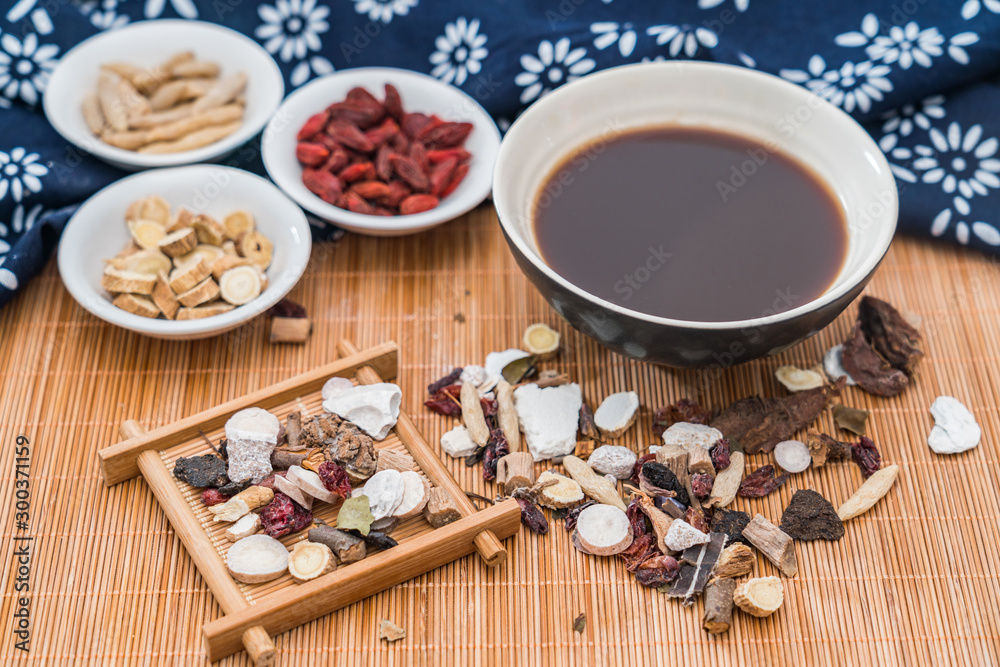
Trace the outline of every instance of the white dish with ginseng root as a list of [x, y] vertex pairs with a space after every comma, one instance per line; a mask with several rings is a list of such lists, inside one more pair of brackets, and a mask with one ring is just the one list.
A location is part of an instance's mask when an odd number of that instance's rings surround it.
[[252, 39], [219, 25], [188, 20], [155, 20], [136, 23], [91, 37], [67, 52], [53, 72], [43, 98], [46, 118], [67, 141], [117, 167], [132, 171], [156, 167], [175, 166], [220, 159], [259, 133], [276, 111], [285, 93], [282, 74], [271, 56]]
[[[302, 275], [310, 258], [311, 237], [308, 223], [302, 210], [266, 179], [238, 169], [214, 165], [195, 165], [134, 174], [102, 189], [81, 206], [67, 224], [58, 249], [58, 267], [65, 286], [80, 305], [99, 318], [138, 333], [166, 339], [197, 339], [224, 333], [267, 311], [290, 291]], [[202, 224], [192, 223], [199, 240], [187, 239], [197, 249], [177, 248], [182, 232], [162, 233], [173, 228], [190, 229], [181, 218], [218, 224], [219, 247], [213, 248]], [[173, 294], [158, 294], [153, 291], [158, 272]], [[251, 274], [252, 289], [248, 293], [239, 272]], [[197, 261], [203, 275], [191, 276], [191, 258]], [[232, 214], [239, 213], [239, 226]]]

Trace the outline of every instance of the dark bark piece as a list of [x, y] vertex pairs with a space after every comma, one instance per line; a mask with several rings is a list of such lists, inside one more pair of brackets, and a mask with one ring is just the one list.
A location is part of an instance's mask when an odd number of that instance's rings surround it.
[[329, 440], [323, 455], [329, 461], [333, 461], [345, 469], [355, 482], [369, 478], [375, 473], [377, 466], [376, 455], [372, 438], [363, 432], [355, 425], [349, 422], [342, 422], [339, 427], [335, 437]]
[[324, 413], [311, 418], [301, 425], [298, 441], [299, 446], [307, 448], [313, 448], [327, 445], [337, 434], [342, 422], [340, 417], [331, 413]]
[[703, 629], [711, 634], [719, 634], [729, 631], [734, 603], [734, 594], [737, 583], [735, 579], [715, 579], [707, 584], [705, 590], [705, 611], [703, 619]]
[[820, 467], [829, 462], [842, 461], [851, 457], [852, 451], [851, 443], [839, 441], [826, 434], [811, 434], [807, 435], [807, 445], [812, 455], [812, 467]]
[[244, 490], [254, 484], [250, 478], [241, 482], [234, 482], [230, 481], [226, 484], [219, 487], [219, 491], [226, 495], [233, 496]]
[[321, 543], [329, 547], [340, 563], [345, 564], [359, 561], [366, 557], [367, 553], [365, 541], [361, 538], [329, 526], [319, 526], [310, 530], [308, 534], [308, 539], [313, 542]]
[[842, 366], [860, 387], [871, 394], [886, 397], [893, 397], [904, 391], [909, 384], [909, 377], [902, 371], [893, 367], [882, 359], [865, 337], [859, 321], [855, 326], [850, 337], [845, 341], [842, 354]]
[[766, 399], [754, 396], [738, 400], [725, 409], [712, 423], [712, 427], [720, 429], [727, 439], [736, 439], [747, 454], [771, 451], [777, 443], [790, 438], [799, 430], [809, 425], [825, 408], [829, 395], [838, 390], [825, 387], [820, 387], [776, 399]]
[[844, 525], [832, 504], [820, 494], [811, 490], [799, 490], [794, 495], [782, 515], [780, 528], [785, 533], [797, 540], [810, 541], [820, 539], [834, 541], [841, 539], [845, 533]]
[[585, 401], [582, 402], [579, 414], [578, 430], [583, 439], [596, 440], [600, 440], [600, 434], [596, 426], [592, 410]]
[[273, 468], [280, 469], [287, 469], [296, 465], [301, 466], [302, 462], [308, 457], [309, 450], [291, 451], [285, 448], [278, 448], [272, 451], [271, 458], [271, 464]]
[[743, 535], [746, 540], [764, 554], [786, 576], [791, 577], [797, 575], [797, 562], [792, 538], [770, 522], [760, 514], [756, 514], [744, 530]]
[[290, 451], [297, 451], [307, 448], [301, 441], [301, 434], [302, 430], [301, 415], [299, 411], [294, 411], [287, 416], [285, 429], [286, 445], [286, 449]]
[[643, 465], [640, 474], [640, 487], [649, 494], [659, 496], [672, 494], [678, 501], [685, 505], [691, 504], [687, 489], [674, 473], [664, 465], [654, 461], [649, 461]]
[[725, 534], [719, 533], [710, 533], [710, 542], [690, 547], [682, 553], [680, 571], [673, 585], [666, 594], [671, 597], [682, 598], [684, 606], [692, 605], [695, 598], [703, 592], [713, 569], [726, 543], [727, 538]]
[[754, 427], [761, 423], [768, 410], [768, 402], [758, 396], [751, 396], [735, 401], [724, 409], [710, 424], [714, 428], [720, 430], [727, 439], [736, 439], [742, 443], [742, 438]]
[[920, 348], [921, 338], [919, 332], [903, 318], [899, 312], [890, 304], [874, 297], [866, 296], [861, 299], [858, 318], [866, 338], [870, 341], [875, 351], [894, 368], [898, 369], [911, 376], [914, 372], [915, 368], [924, 355]]
[[710, 525], [711, 532], [723, 533], [727, 535], [727, 543], [733, 543], [738, 542], [747, 543], [747, 540], [743, 537], [742, 532], [750, 522], [750, 516], [748, 513], [736, 510], [729, 510], [721, 508], [717, 508], [713, 513]]
[[773, 465], [768, 464], [759, 468], [744, 478], [740, 486], [738, 493], [739, 497], [748, 497], [757, 498], [766, 496], [777, 489], [785, 483], [789, 477], [787, 473], [779, 476], [775, 476], [775, 469]]
[[227, 472], [227, 463], [214, 454], [181, 458], [174, 463], [173, 474], [175, 478], [197, 488], [211, 487], [216, 488], [224, 486], [229, 483]]

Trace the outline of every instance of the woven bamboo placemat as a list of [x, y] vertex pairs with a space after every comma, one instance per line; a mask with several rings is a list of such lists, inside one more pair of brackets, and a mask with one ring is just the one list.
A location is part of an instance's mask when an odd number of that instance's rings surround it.
[[[488, 352], [518, 345], [525, 325], [543, 320], [563, 333], [566, 347], [553, 365], [580, 381], [592, 406], [610, 392], [634, 388], [643, 402], [638, 424], [621, 441], [643, 451], [654, 439], [648, 427], [654, 407], [687, 395], [715, 408], [748, 394], [781, 395], [772, 371], [781, 364], [813, 365], [828, 346], [845, 338], [856, 312], [853, 307], [824, 332], [779, 356], [717, 373], [674, 371], [621, 359], [567, 328], [521, 275], [506, 248], [491, 209], [485, 206], [460, 220], [422, 235], [391, 240], [348, 236], [338, 243], [317, 245], [305, 277], [289, 296], [307, 307], [317, 327], [306, 346], [270, 346], [265, 323], [257, 321], [227, 335], [202, 342], [167, 342], [141, 337], [103, 324], [78, 307], [62, 286], [53, 262], [0, 316], [0, 508], [3, 516], [0, 662], [50, 664], [202, 664], [201, 626], [221, 613], [141, 478], [107, 489], [99, 477], [96, 451], [118, 440], [118, 424], [131, 417], [154, 428], [333, 360], [335, 341], [347, 338], [364, 348], [392, 338], [401, 344], [403, 403], [432, 444], [452, 423], [421, 408], [425, 384], [453, 365], [480, 362]], [[843, 401], [872, 411], [869, 427], [887, 462], [902, 466], [896, 487], [874, 510], [850, 523], [841, 542], [798, 544], [799, 575], [786, 581], [786, 605], [769, 620], [738, 615], [729, 634], [712, 638], [701, 630], [701, 604], [688, 609], [638, 585], [618, 561], [577, 554], [559, 521], [541, 538], [521, 530], [507, 563], [490, 571], [473, 555], [276, 638], [281, 664], [540, 664], [564, 666], [597, 664], [1000, 665], [1000, 463], [995, 443], [1000, 429], [1000, 266], [983, 256], [915, 240], [897, 239], [867, 291], [921, 317], [927, 352], [917, 384], [897, 399], [878, 399], [848, 388]], [[938, 394], [952, 394], [970, 406], [983, 428], [983, 443], [971, 453], [950, 457], [935, 456], [924, 443], [933, 421], [926, 409]], [[862, 480], [856, 466], [846, 463], [804, 473], [764, 500], [733, 504], [776, 520], [795, 489], [813, 487], [839, 505]], [[15, 537], [30, 537], [30, 653], [16, 650], [17, 569]], [[27, 531], [15, 525], [15, 440], [21, 433], [30, 439], [31, 505]], [[476, 469], [447, 461], [462, 487], [486, 495], [494, 492]], [[383, 617], [404, 626], [408, 637], [391, 645], [376, 638]], [[571, 626], [581, 612], [589, 619], [581, 635]], [[832, 420], [826, 413], [819, 426], [832, 434]], [[757, 574], [775, 573], [761, 557]], [[245, 665], [244, 653], [221, 664]]]

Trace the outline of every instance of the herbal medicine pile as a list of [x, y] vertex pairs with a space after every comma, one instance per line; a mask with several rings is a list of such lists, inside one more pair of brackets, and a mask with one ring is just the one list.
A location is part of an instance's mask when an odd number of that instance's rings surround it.
[[[715, 635], [729, 630], [735, 612], [762, 619], [778, 611], [784, 600], [784, 578], [796, 576], [804, 542], [845, 538], [845, 524], [869, 510], [891, 490], [900, 468], [884, 464], [876, 444], [866, 434], [867, 412], [843, 404], [844, 386], [851, 385], [877, 396], [894, 396], [913, 382], [921, 353], [919, 332], [889, 303], [867, 296], [861, 300], [857, 325], [844, 345], [834, 347], [816, 369], [778, 368], [776, 378], [789, 392], [779, 397], [749, 396], [714, 411], [686, 398], [655, 410], [652, 429], [659, 442], [643, 454], [613, 442], [634, 426], [642, 398], [630, 390], [606, 396], [593, 411], [580, 386], [559, 371], [540, 369], [541, 361], [559, 352], [559, 334], [541, 323], [527, 329], [522, 347], [488, 354], [484, 363], [458, 367], [428, 386], [427, 409], [459, 421], [440, 438], [442, 452], [481, 467], [484, 480], [496, 482], [497, 501], [512, 495], [522, 507], [522, 523], [538, 535], [550, 531], [544, 508], [563, 521], [577, 550], [595, 557], [617, 556], [640, 585], [653, 588], [687, 606], [704, 598], [703, 629]], [[935, 452], [961, 452], [977, 445], [981, 434], [969, 410], [950, 397], [940, 397], [931, 410], [938, 422], [928, 441]], [[865, 481], [838, 506], [809, 487], [808, 469], [853, 461]], [[780, 516], [752, 515], [733, 507], [738, 498], [761, 498], [792, 480], [799, 487]], [[829, 408], [842, 436], [808, 431], [817, 418]], [[781, 576], [754, 576], [759, 554], [771, 562]]]

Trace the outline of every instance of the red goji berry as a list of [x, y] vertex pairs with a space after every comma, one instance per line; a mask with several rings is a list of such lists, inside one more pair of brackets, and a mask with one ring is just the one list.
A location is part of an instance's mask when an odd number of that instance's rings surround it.
[[390, 159], [393, 152], [389, 145], [383, 145], [379, 150], [376, 156], [375, 163], [376, 173], [379, 179], [387, 182], [391, 179], [393, 172], [391, 161]]
[[371, 215], [375, 211], [374, 207], [356, 193], [351, 191], [349, 191], [344, 194], [343, 200], [347, 209], [353, 212]]
[[303, 170], [302, 178], [303, 183], [309, 190], [328, 203], [335, 204], [338, 200], [342, 193], [343, 187], [341, 181], [330, 172], [307, 168]]
[[361, 131], [357, 125], [343, 121], [333, 121], [328, 124], [326, 128], [327, 134], [340, 144], [364, 153], [372, 152], [376, 148], [369, 138]]
[[440, 196], [444, 189], [450, 184], [450, 180], [456, 168], [458, 163], [455, 158], [450, 158], [434, 166], [430, 173], [430, 190], [433, 195]]
[[326, 161], [330, 154], [330, 150], [326, 147], [320, 144], [304, 142], [299, 142], [296, 147], [296, 157], [301, 164], [308, 166], [316, 166]]
[[469, 170], [469, 163], [464, 163], [459, 165], [455, 170], [448, 185], [441, 192], [440, 197], [443, 198], [451, 194], [465, 178]]
[[391, 191], [388, 185], [379, 181], [362, 181], [353, 184], [350, 189], [365, 199], [370, 200], [379, 200], [387, 198], [391, 195]]
[[394, 154], [390, 159], [394, 171], [416, 191], [428, 191], [430, 184], [428, 177], [412, 159]]
[[303, 125], [298, 132], [297, 139], [300, 141], [309, 140], [322, 131], [328, 120], [328, 113], [324, 111], [311, 116]]
[[377, 126], [366, 131], [365, 134], [375, 147], [379, 147], [391, 140], [399, 131], [399, 127], [393, 119], [389, 118]]
[[384, 106], [387, 114], [398, 122], [403, 118], [403, 109], [401, 97], [398, 90], [391, 84], [386, 83], [385, 90]]
[[449, 148], [458, 146], [465, 141], [473, 129], [473, 124], [466, 122], [445, 122], [438, 125], [430, 125], [423, 130], [417, 138], [431, 148]]
[[399, 208], [401, 214], [406, 215], [413, 214], [433, 209], [438, 205], [439, 199], [433, 195], [423, 194], [414, 194], [404, 199], [400, 204]]
[[321, 168], [332, 173], [337, 173], [349, 164], [349, 157], [347, 153], [344, 149], [338, 147], [331, 152], [329, 157]]
[[390, 194], [386, 199], [384, 203], [390, 207], [398, 207], [402, 200], [412, 194], [412, 190], [403, 181], [397, 180], [389, 183]]
[[370, 162], [351, 164], [339, 172], [338, 176], [344, 183], [351, 183], [359, 181], [363, 181], [374, 180], [376, 176], [373, 164]]
[[444, 149], [431, 150], [427, 152], [428, 161], [432, 164], [436, 164], [444, 161], [450, 158], [455, 158], [460, 163], [469, 159], [471, 155], [468, 151], [462, 148], [450, 148]]
[[404, 134], [411, 140], [417, 137], [431, 122], [430, 117], [422, 113], [416, 112], [414, 113], [405, 113], [400, 124]]
[[415, 141], [411, 144], [408, 156], [419, 168], [425, 174], [429, 174], [430, 163], [429, 162], [426, 149], [422, 143], [418, 141]]

